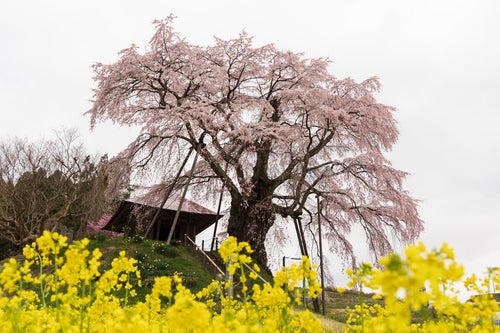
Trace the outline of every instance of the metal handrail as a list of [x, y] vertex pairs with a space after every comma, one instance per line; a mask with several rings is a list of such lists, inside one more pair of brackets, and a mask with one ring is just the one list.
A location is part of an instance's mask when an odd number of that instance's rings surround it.
[[195, 249], [202, 253], [207, 260], [217, 269], [220, 274], [224, 275], [224, 273], [216, 263], [207, 255], [205, 251], [198, 246], [196, 244], [188, 235], [185, 235], [185, 238], [193, 245]]

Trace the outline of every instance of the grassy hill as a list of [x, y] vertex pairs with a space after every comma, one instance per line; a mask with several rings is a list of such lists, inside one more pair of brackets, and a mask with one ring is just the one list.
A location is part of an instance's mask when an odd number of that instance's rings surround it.
[[377, 304], [383, 305], [383, 300], [377, 299], [373, 299], [373, 294], [367, 293], [361, 293], [357, 291], [349, 290], [341, 293], [334, 289], [330, 288], [326, 288], [325, 293], [325, 312], [327, 317], [343, 323], [347, 322], [348, 313], [348, 309], [353, 309], [357, 305], [362, 303], [370, 305]]
[[155, 277], [165, 275], [170, 276], [176, 274], [182, 277], [184, 286], [185, 286], [195, 293], [202, 289], [210, 283], [214, 277], [195, 254], [192, 250], [188, 248], [175, 243], [168, 245], [164, 242], [146, 240], [141, 237], [123, 238], [108, 238], [101, 235], [90, 242], [89, 249], [99, 248], [103, 254], [102, 259], [102, 264], [103, 268], [109, 267], [112, 259], [118, 256], [120, 251], [125, 250], [127, 257], [136, 259], [138, 262], [137, 266], [141, 273], [142, 287], [137, 288], [138, 300], [143, 300], [144, 296], [149, 292]]
[[[99, 248], [103, 253], [103, 266], [109, 266], [113, 258], [118, 256], [120, 251], [125, 250], [128, 256], [137, 259], [143, 282], [143, 286], [136, 290], [138, 294], [137, 300], [143, 300], [144, 296], [149, 292], [155, 276], [179, 274], [183, 277], [184, 285], [194, 292], [201, 290], [211, 282], [214, 276], [203, 262], [191, 249], [177, 244], [167, 245], [163, 242], [146, 240], [141, 237], [134, 237], [129, 239], [117, 238], [108, 238], [99, 236], [90, 243], [90, 248]], [[333, 290], [327, 290], [326, 316], [317, 314], [325, 329], [332, 329], [337, 332], [342, 330], [347, 317], [345, 308], [359, 303], [359, 293], [349, 292], [341, 294]], [[272, 278], [264, 274], [266, 280], [270, 281]], [[212, 253], [212, 259], [217, 260]]]
[[[141, 272], [143, 286], [137, 290], [139, 300], [143, 300], [144, 296], [149, 292], [155, 276], [179, 274], [183, 279], [184, 285], [194, 292], [201, 290], [211, 282], [214, 276], [203, 262], [191, 249], [178, 244], [166, 245], [166, 243], [143, 239], [142, 237], [133, 237], [128, 239], [120, 238], [108, 238], [99, 236], [90, 243], [90, 248], [99, 248], [103, 253], [103, 264], [104, 268], [110, 265], [112, 259], [118, 256], [120, 251], [125, 250], [128, 256], [138, 260], [138, 267]], [[384, 301], [372, 299], [372, 294], [361, 294], [355, 291], [347, 291], [342, 293], [330, 288], [326, 288], [325, 316], [318, 315], [326, 327], [338, 329], [347, 321], [347, 308], [352, 308], [361, 301], [368, 304], [381, 303]], [[264, 276], [266, 280], [270, 281], [272, 277]]]

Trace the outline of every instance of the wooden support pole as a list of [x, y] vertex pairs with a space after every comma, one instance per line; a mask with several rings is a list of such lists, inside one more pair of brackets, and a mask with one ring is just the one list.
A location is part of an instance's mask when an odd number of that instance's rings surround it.
[[167, 245], [169, 245], [171, 241], [181, 210], [190, 182], [193, 176], [197, 160], [199, 153], [199, 149], [201, 148], [201, 144], [198, 144], [196, 151], [196, 152], [192, 166], [189, 174], [188, 179], [185, 185], [184, 190], [182, 194], [178, 208], [175, 215], [174, 220], [167, 239]]
[[216, 235], [218, 224], [219, 216], [221, 208], [223, 194], [224, 184], [221, 190], [216, 216], [216, 219], [214, 228], [212, 240], [211, 244], [210, 251], [214, 251], [215, 244], [216, 240]]
[[302, 255], [309, 257], [309, 256], [306, 244], [304, 232], [303, 230], [300, 215], [297, 219], [297, 226], [300, 234], [300, 238], [302, 242]]
[[294, 225], [296, 232], [299, 245], [300, 251], [301, 251], [301, 255], [305, 255], [306, 251], [304, 248], [304, 243], [302, 239], [301, 234], [299, 230], [298, 219], [296, 218], [294, 218]]
[[318, 224], [319, 243], [320, 259], [320, 274], [322, 293], [321, 291], [322, 305], [322, 314], [325, 315], [325, 300], [324, 279], [324, 270], [323, 253], [322, 240], [321, 219], [321, 205], [320, 201], [319, 196], [317, 196]]
[[[299, 238], [299, 243], [302, 255], [305, 256], [309, 257], [307, 247], [305, 240], [305, 236], [303, 230], [300, 216], [298, 216], [295, 220], [294, 218], [298, 240]], [[314, 311], [319, 313], [320, 309], [319, 302], [317, 298], [315, 298], [314, 300], [313, 298], [313, 303]]]
[[[181, 173], [185, 166], [192, 152], [193, 148], [194, 147], [190, 147], [189, 151], [184, 160], [175, 177], [173, 182], [172, 183], [169, 187], [163, 198], [163, 199], [154, 216], [152, 220], [149, 224], [144, 234], [144, 236], [146, 239], [150, 231], [154, 224], [158, 219], [163, 207], [170, 196], [173, 190], [173, 189], [179, 178]], [[158, 225], [156, 234], [156, 238], [158, 241], [159, 237], [159, 223]]]
[[[216, 219], [214, 229], [211, 246], [210, 251], [214, 251], [214, 246], [216, 239], [216, 233], [218, 225], [218, 223], [221, 207], [223, 196], [225, 186], [223, 181], [221, 188], [218, 205], [216, 216]], [[225, 169], [225, 173], [227, 173], [228, 163], [226, 163]]]

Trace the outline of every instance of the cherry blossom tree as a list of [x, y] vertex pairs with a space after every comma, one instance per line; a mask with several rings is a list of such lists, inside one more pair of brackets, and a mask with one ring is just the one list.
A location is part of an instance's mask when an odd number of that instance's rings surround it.
[[274, 45], [254, 46], [251, 37], [242, 32], [238, 38], [226, 40], [216, 38], [212, 46], [191, 45], [172, 28], [172, 17], [155, 22], [155, 33], [143, 53], [135, 44], [121, 51], [117, 62], [110, 64], [95, 63], [94, 68], [96, 85], [92, 108], [88, 112], [93, 127], [99, 121], [109, 120], [122, 125], [141, 126], [141, 133], [120, 156], [124, 159], [123, 167], [138, 168], [160, 165], [173, 171], [190, 149], [196, 150], [200, 156], [193, 182], [209, 190], [222, 184], [231, 201], [228, 233], [250, 243], [262, 265], [267, 263], [265, 239], [278, 214], [294, 222], [304, 218], [312, 220], [318, 212], [316, 201], [318, 195], [322, 203], [322, 224], [332, 249], [345, 258], [353, 257], [353, 248], [347, 237], [355, 224], [360, 225], [365, 234], [370, 249], [376, 257], [391, 250], [391, 238], [395, 237], [404, 244], [414, 241], [423, 229], [423, 223], [417, 211], [417, 203], [403, 187], [402, 182], [407, 174], [392, 167], [383, 154], [391, 148], [398, 138], [398, 131], [393, 116], [394, 108], [377, 102], [374, 95], [381, 88], [378, 79], [374, 77], [358, 83], [349, 78], [338, 79], [329, 73], [330, 60], [321, 58], [311, 60], [300, 53], [278, 50]]

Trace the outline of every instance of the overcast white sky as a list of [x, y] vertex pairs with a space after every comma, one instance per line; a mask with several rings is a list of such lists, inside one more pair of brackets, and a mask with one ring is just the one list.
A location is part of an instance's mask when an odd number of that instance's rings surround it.
[[0, 2], [0, 139], [16, 136], [42, 137], [61, 125], [78, 127], [89, 150], [114, 155], [131, 141], [133, 131], [102, 126], [90, 133], [88, 119], [82, 115], [90, 106], [93, 84], [91, 66], [94, 62], [110, 63], [117, 60], [117, 52], [133, 43], [144, 47], [153, 33], [152, 21], [172, 13], [177, 16], [174, 27], [192, 43], [210, 44], [214, 35], [225, 38], [235, 37], [242, 29], [255, 36], [256, 44], [273, 43], [281, 48], [304, 53], [311, 57], [328, 57], [334, 60], [330, 70], [338, 77], [350, 76], [360, 81], [376, 74], [384, 85], [378, 99], [398, 108], [400, 139], [389, 156], [396, 167], [411, 173], [406, 183], [413, 196], [422, 200], [420, 212], [427, 225], [422, 240], [431, 247], [446, 241], [456, 249], [458, 260], [466, 265], [468, 272], [484, 272], [488, 266], [500, 266], [500, 219], [497, 214], [500, 203], [500, 178], [498, 164], [500, 160], [500, 0], [426, 0], [415, 1], [395, 0], [253, 1], [121, 0], [51, 1], [13, 0]]

